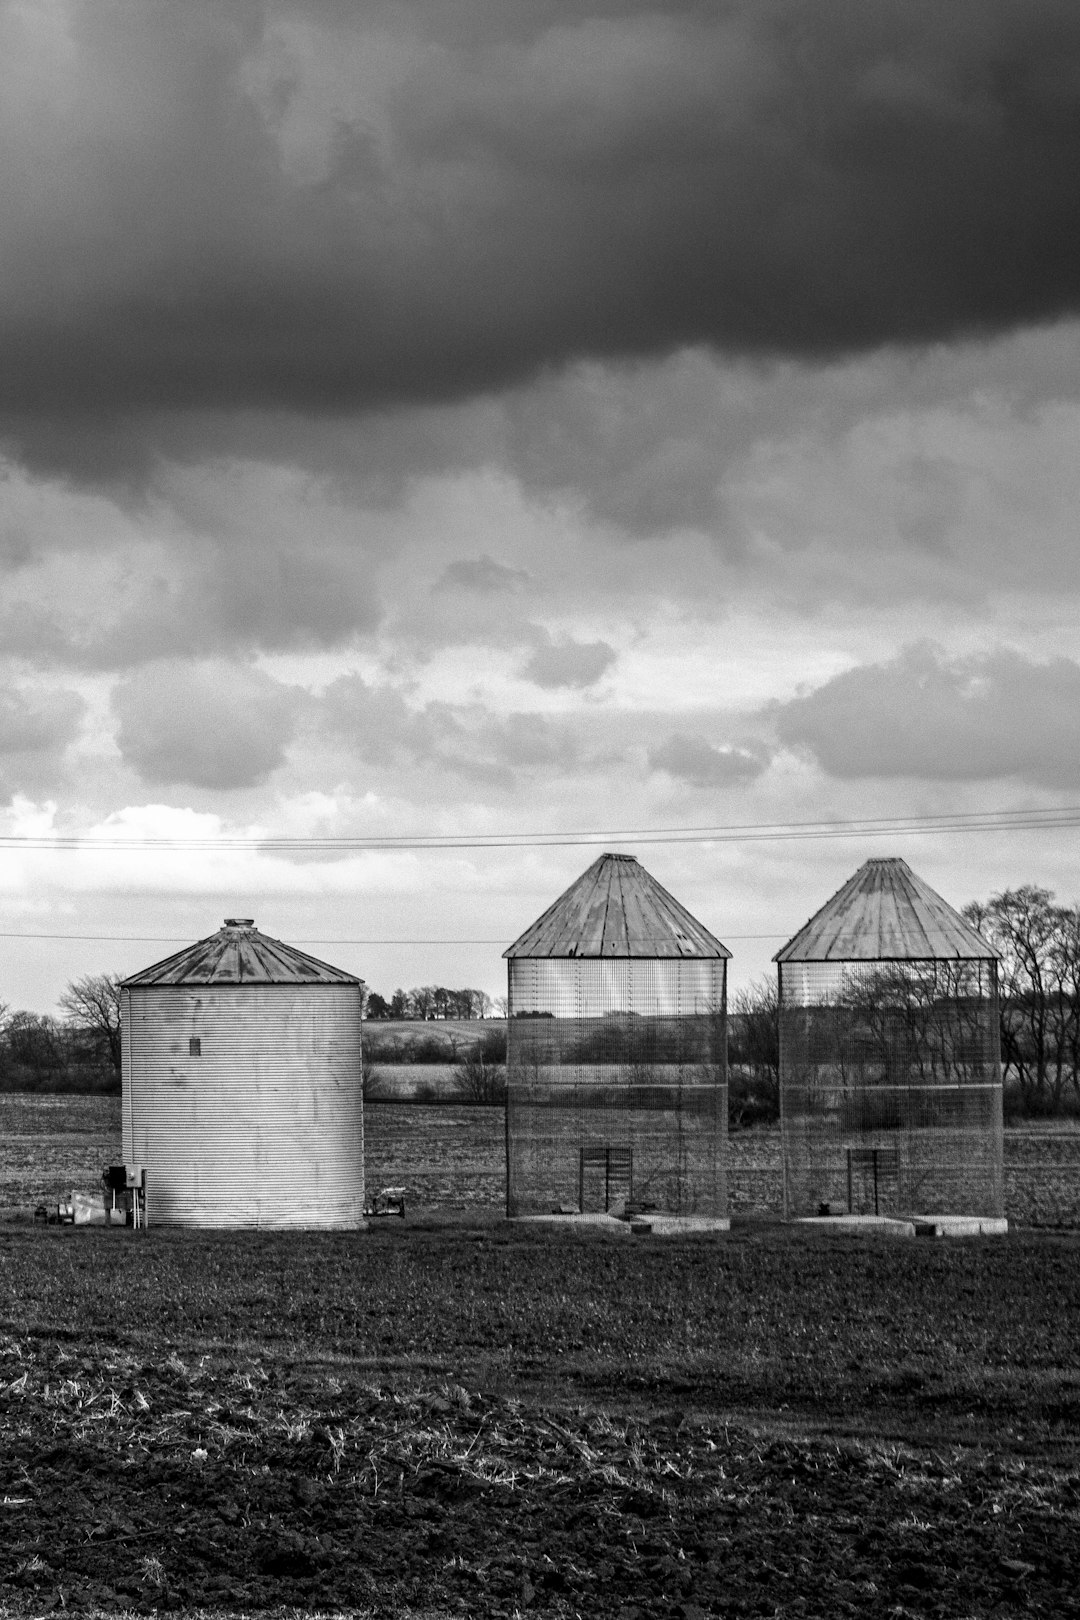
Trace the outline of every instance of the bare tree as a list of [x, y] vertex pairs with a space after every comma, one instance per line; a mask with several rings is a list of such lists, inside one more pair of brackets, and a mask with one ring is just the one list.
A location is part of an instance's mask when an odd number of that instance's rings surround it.
[[116, 1084], [121, 1084], [122, 1054], [120, 977], [113, 972], [94, 975], [86, 975], [69, 983], [59, 1002], [72, 1025], [89, 1035], [107, 1056], [114, 1072]]
[[377, 1065], [374, 1055], [365, 1046], [362, 1050], [361, 1065], [362, 1097], [365, 1103], [385, 1100], [388, 1094], [385, 1075]]
[[759, 1118], [776, 1118], [779, 1112], [779, 1021], [778, 988], [775, 978], [764, 977], [734, 994], [728, 1022], [729, 1052], [729, 1112], [735, 1125]]
[[1059, 908], [1059, 924], [1055, 945], [1055, 966], [1060, 986], [1063, 1011], [1063, 1032], [1062, 1047], [1074, 1090], [1080, 1094], [1080, 907]]
[[1052, 1045], [1053, 999], [1053, 946], [1055, 922], [1052, 892], [1034, 885], [1026, 885], [994, 895], [986, 904], [966, 907], [964, 915], [1000, 953], [999, 971], [1002, 1062], [1006, 1074], [1012, 1068], [1027, 1105], [1046, 1094]]
[[1059, 1112], [1067, 1079], [1078, 1089], [1077, 1060], [1080, 1055], [1080, 920], [1077, 909], [1056, 905], [1051, 891], [1031, 884], [994, 895], [987, 903], [971, 903], [963, 913], [999, 952], [1001, 1051], [1004, 1074], [1014, 1073], [1025, 1110]]

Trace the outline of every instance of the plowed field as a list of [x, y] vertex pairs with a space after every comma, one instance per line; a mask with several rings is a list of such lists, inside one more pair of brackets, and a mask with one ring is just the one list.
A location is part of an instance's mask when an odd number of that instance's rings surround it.
[[[409, 1185], [409, 1215], [356, 1234], [220, 1234], [0, 1225], [0, 1613], [356, 1614], [430, 1620], [459, 1615], [559, 1617], [852, 1616], [1080, 1615], [1080, 1238], [1021, 1230], [1004, 1239], [940, 1242], [796, 1231], [763, 1221], [720, 1236], [672, 1239], [588, 1229], [513, 1226], [501, 1220], [502, 1142], [499, 1110], [388, 1106], [368, 1110], [367, 1181]], [[0, 1204], [24, 1206], [94, 1182], [120, 1146], [115, 1099], [0, 1099]], [[1034, 1220], [1067, 1221], [1076, 1201], [1070, 1132], [1013, 1137], [1014, 1186], [1042, 1189], [1027, 1205]], [[733, 1138], [733, 1208], [775, 1208], [776, 1133], [750, 1131]]]
[[702, 1616], [713, 1615], [1001, 1616], [1079, 1614], [1080, 1247], [1073, 1238], [1037, 1235], [948, 1243], [760, 1229], [678, 1240], [535, 1228], [478, 1217], [456, 1223], [385, 1221], [360, 1234], [222, 1234], [31, 1227], [0, 1229], [0, 1603], [6, 1612], [356, 1610], [380, 1616]]

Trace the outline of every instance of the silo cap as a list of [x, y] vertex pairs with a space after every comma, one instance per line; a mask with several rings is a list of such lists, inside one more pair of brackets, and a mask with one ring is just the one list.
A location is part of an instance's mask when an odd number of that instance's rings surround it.
[[310, 985], [345, 984], [359, 986], [360, 980], [355, 976], [260, 932], [250, 918], [229, 918], [214, 934], [123, 981], [127, 987], [144, 987], [168, 985]]

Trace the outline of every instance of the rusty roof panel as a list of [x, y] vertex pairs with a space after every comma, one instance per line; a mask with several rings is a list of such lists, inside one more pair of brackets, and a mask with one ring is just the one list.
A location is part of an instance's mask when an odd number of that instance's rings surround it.
[[505, 957], [670, 958], [729, 958], [731, 953], [648, 873], [633, 856], [604, 853], [503, 953]]
[[358, 978], [260, 932], [251, 919], [226, 919], [223, 927], [214, 934], [135, 974], [123, 981], [129, 987], [174, 984], [275, 984], [360, 983]]
[[941, 897], [911, 870], [903, 859], [893, 857], [868, 860], [774, 957], [776, 962], [961, 959], [965, 960], [996, 959], [994, 948]]

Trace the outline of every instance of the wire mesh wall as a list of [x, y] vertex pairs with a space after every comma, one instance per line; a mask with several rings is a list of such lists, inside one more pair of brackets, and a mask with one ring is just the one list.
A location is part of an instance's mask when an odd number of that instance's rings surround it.
[[788, 1216], [819, 1214], [823, 1206], [858, 1213], [1004, 1215], [1003, 1132], [996, 963], [989, 960], [924, 960], [896, 962], [780, 962], [780, 1070], [785, 1212]]
[[557, 1211], [618, 1214], [651, 1209], [668, 1214], [726, 1215], [725, 1145], [727, 1128], [726, 963], [721, 959], [602, 959], [514, 958], [509, 961], [507, 1140], [507, 1210], [511, 1216]]

